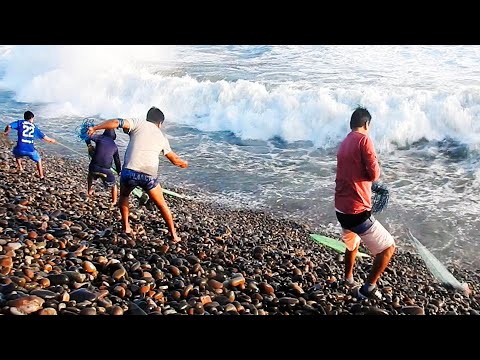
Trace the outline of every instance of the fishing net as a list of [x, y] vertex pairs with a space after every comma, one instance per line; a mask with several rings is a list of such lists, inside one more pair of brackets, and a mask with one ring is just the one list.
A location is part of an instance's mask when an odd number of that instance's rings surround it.
[[377, 182], [373, 182], [372, 185], [372, 212], [374, 213], [378, 213], [382, 211], [387, 207], [389, 199], [389, 191], [385, 184]]
[[95, 119], [89, 118], [85, 118], [82, 123], [77, 127], [76, 132], [78, 137], [81, 141], [85, 141], [87, 140], [89, 136], [88, 137], [87, 131], [89, 127], [93, 127], [95, 124]]
[[471, 290], [467, 283], [460, 283], [436, 257], [414, 236], [408, 228], [408, 232], [407, 237], [413, 244], [424, 261], [428, 269], [432, 274], [445, 288], [458, 290], [462, 292], [467, 296], [471, 295]]

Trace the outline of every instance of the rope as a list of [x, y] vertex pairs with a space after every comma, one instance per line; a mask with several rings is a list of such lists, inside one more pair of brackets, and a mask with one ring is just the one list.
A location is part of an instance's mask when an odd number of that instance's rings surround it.
[[[82, 124], [77, 127], [76, 130], [77, 135], [80, 140], [84, 141], [88, 139], [87, 131], [89, 127], [95, 126], [94, 119], [90, 118], [85, 118], [82, 123]], [[185, 199], [187, 198], [185, 196], [172, 191], [165, 189], [161, 190], [166, 194], [180, 198]], [[85, 153], [81, 153], [78, 151], [68, 146], [57, 141], [56, 144], [60, 145], [77, 154], [82, 157], [86, 155]], [[10, 141], [1, 134], [0, 136], [6, 140], [9, 145], [11, 145]], [[111, 170], [118, 175], [114, 169]], [[0, 120], [1, 123], [5, 124], [4, 122]]]
[[56, 143], [59, 145], [60, 145], [64, 147], [77, 154], [81, 156], [85, 156], [85, 153], [81, 153], [72, 148], [57, 141]]

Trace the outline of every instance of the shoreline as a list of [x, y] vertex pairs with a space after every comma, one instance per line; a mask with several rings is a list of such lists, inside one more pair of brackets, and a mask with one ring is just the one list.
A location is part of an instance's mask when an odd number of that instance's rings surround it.
[[[343, 284], [343, 255], [317, 244], [310, 239], [308, 226], [259, 210], [237, 209], [205, 199], [181, 199], [169, 196], [165, 197], [173, 215], [178, 234], [184, 241], [173, 245], [166, 236], [166, 226], [158, 211], [147, 206], [137, 207], [137, 201], [131, 197], [131, 224], [138, 229], [137, 241], [122, 237], [119, 209], [110, 210], [108, 194], [96, 183], [96, 195], [92, 200], [86, 197], [87, 161], [75, 161], [40, 148], [46, 179], [43, 183], [38, 180], [33, 162], [25, 159], [24, 174], [18, 175], [8, 146], [2, 141], [0, 151], [0, 313], [65, 314], [298, 314], [312, 315], [333, 314], [479, 314], [479, 273], [458, 267], [448, 267], [459, 281], [468, 283], [472, 291], [470, 297], [444, 288], [434, 280], [419, 255], [406, 251], [397, 251], [378, 284], [384, 300], [357, 300]], [[354, 276], [357, 282], [363, 282], [372, 263], [372, 258], [356, 261]], [[189, 195], [189, 191], [174, 187], [167, 189]], [[336, 237], [325, 228], [323, 235]]]

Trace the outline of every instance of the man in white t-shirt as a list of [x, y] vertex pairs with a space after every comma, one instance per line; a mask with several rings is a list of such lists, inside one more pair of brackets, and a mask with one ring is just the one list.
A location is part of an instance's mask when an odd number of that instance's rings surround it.
[[127, 119], [117, 118], [105, 121], [98, 125], [89, 128], [87, 132], [91, 137], [97, 130], [121, 128], [130, 135], [130, 140], [126, 150], [123, 168], [121, 172], [119, 205], [122, 217], [123, 230], [128, 234], [132, 233], [129, 221], [129, 196], [132, 190], [138, 186], [148, 193], [151, 199], [159, 208], [163, 218], [166, 222], [174, 243], [181, 240], [176, 234], [172, 216], [163, 196], [162, 189], [157, 178], [159, 162], [159, 157], [162, 153], [173, 164], [182, 168], [188, 168], [188, 162], [183, 160], [171, 150], [169, 142], [160, 129], [164, 121], [164, 115], [160, 109], [153, 107], [148, 111], [146, 119], [132, 118]]

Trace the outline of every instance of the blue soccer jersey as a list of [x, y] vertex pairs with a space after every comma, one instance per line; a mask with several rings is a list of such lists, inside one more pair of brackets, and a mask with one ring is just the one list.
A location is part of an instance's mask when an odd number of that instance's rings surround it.
[[29, 121], [25, 120], [19, 120], [11, 123], [10, 125], [12, 129], [16, 129], [18, 133], [17, 149], [22, 152], [31, 152], [35, 151], [34, 143], [34, 139], [42, 139], [46, 136], [34, 124]]

